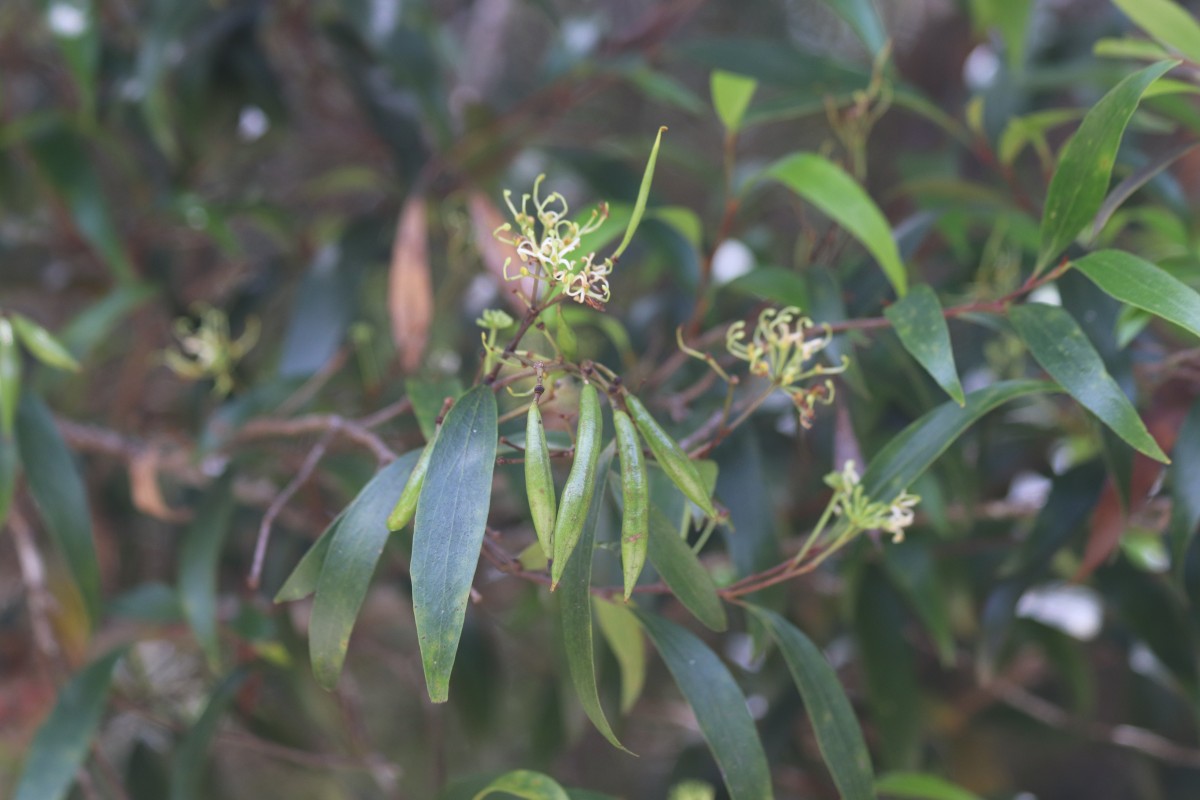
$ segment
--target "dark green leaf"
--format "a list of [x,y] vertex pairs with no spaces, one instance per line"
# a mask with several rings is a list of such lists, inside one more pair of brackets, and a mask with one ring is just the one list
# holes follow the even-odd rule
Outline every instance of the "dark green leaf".
[[593,609],[602,634],[617,660],[621,674],[621,694],[620,709],[623,714],[631,709],[641,694],[645,679],[646,664],[644,639],[636,618],[625,604],[593,597]]
[[246,676],[244,669],[237,669],[229,674],[214,688],[201,715],[187,732],[180,743],[174,757],[170,777],[170,800],[191,800],[205,795],[201,792],[202,781],[207,770],[207,758],[211,743],[224,716]]
[[301,599],[311,594],[315,591],[322,568],[337,527],[345,516],[344,509],[329,525],[309,548],[280,588],[274,598],[275,603],[288,602]]
[[908,622],[903,610],[903,603],[876,565],[863,570],[858,579],[854,602],[853,623],[860,665],[863,672],[871,711],[877,725],[882,763],[892,768],[908,768],[916,762],[920,747],[921,720],[919,690],[914,663],[913,649],[903,633]]
[[1105,250],[1092,253],[1074,262],[1074,266],[1106,293],[1120,301],[1149,312],[1184,328],[1200,337],[1200,294],[1155,264],[1128,253],[1114,250]]
[[405,454],[379,472],[363,489],[346,510],[332,531],[317,581],[309,631],[310,655],[314,674],[319,684],[330,690],[336,685],[346,654],[352,629],[389,533],[386,519],[422,452],[417,450]]
[[497,441],[497,406],[491,387],[477,386],[461,397],[447,415],[433,451],[418,504],[415,521],[411,570],[415,619],[429,695],[434,702],[445,702],[448,697],[449,682],[488,516]]
[[830,7],[849,24],[872,55],[877,55],[887,42],[887,33],[872,0],[824,0]]
[[690,632],[658,616],[637,609],[638,619],[650,637],[684,697],[694,712],[701,731],[714,756],[732,800],[770,800],[773,796],[769,766],[753,720],[748,711],[745,698],[733,677],[718,657]]
[[964,406],[949,402],[935,408],[911,424],[895,437],[872,458],[862,482],[868,495],[881,501],[889,501],[907,488],[972,424],[989,411],[1010,400],[1032,393],[1054,391],[1054,385],[1043,381],[1004,381],[968,394]]
[[803,700],[822,754],[843,800],[873,800],[872,782],[873,774],[870,757],[860,726],[836,674],[818,648],[799,630],[777,613],[748,604],[747,609],[761,622],[779,647]]
[[592,558],[596,531],[615,448],[611,444],[600,454],[594,481],[593,495],[576,548],[576,557],[568,560],[557,589],[554,593],[558,608],[558,617],[570,675],[577,695],[588,717],[603,736],[615,747],[625,750],[613,732],[600,703],[595,673],[594,646],[592,625],[591,588]]
[[483,800],[494,793],[502,793],[529,800],[570,800],[567,792],[549,776],[529,770],[515,770],[495,779],[482,790],[475,794],[473,800]]
[[215,668],[219,661],[219,645],[217,625],[217,570],[221,549],[229,529],[234,505],[232,492],[233,472],[228,469],[223,476],[208,489],[184,535],[179,557],[179,588],[181,604],[186,618],[211,665]]
[[108,294],[81,312],[62,329],[59,338],[70,352],[77,358],[83,359],[100,343],[108,341],[113,330],[129,315],[156,293],[153,287],[143,283],[131,283],[116,287]]
[[116,277],[123,283],[131,283],[135,279],[134,268],[118,232],[109,214],[110,203],[104,195],[99,179],[81,140],[75,133],[60,127],[51,130],[30,142],[30,151],[40,170],[54,189],[63,196],[81,234],[95,249]]
[[10,510],[16,482],[20,467],[19,455],[15,441],[12,437],[0,434],[0,529],[3,529]]
[[113,671],[117,661],[125,654],[123,647],[93,662],[79,672],[59,691],[54,708],[39,729],[28,752],[22,773],[15,790],[14,800],[63,800],[74,782],[77,771],[85,761],[91,740],[101,720],[107,700]]
[[[12,325],[21,341],[34,357],[50,366],[69,371],[79,371],[79,364],[66,348],[52,335],[47,330],[23,315],[13,313],[11,317]],[[0,341],[4,337],[0,329]]]
[[777,180],[811,203],[857,238],[877,260],[898,296],[904,296],[907,290],[907,275],[888,222],[874,202],[854,179],[837,165],[814,153],[795,153],[776,162],[765,170],[763,177]]
[[1060,307],[1037,303],[1026,303],[1012,309],[1010,315],[1012,323],[1036,360],[1059,385],[1134,448],[1154,459],[1166,463],[1170,461],[1149,433],[1133,406],[1108,372],[1099,354],[1070,314]]
[[1102,204],[1109,183],[1118,149],[1126,127],[1144,92],[1152,83],[1177,64],[1171,60],[1149,66],[1127,77],[1102,98],[1085,116],[1078,129],[1064,147],[1059,157],[1058,165],[1049,187],[1041,224],[1038,269],[1042,269],[1063,251],[1095,216]]
[[286,378],[302,378],[316,373],[335,356],[341,346],[355,310],[356,270],[349,268],[342,254],[345,243],[330,242],[318,250],[308,273],[301,282],[292,305],[279,363],[279,376]]
[[715,631],[724,631],[728,624],[726,613],[711,576],[666,516],[655,506],[650,511],[648,554],[650,561],[678,600],[707,627]]
[[1172,0],[1113,0],[1114,4],[1126,14],[1142,29],[1160,42],[1176,50],[1193,62],[1200,61],[1200,25],[1188,10]]
[[893,772],[880,777],[875,785],[876,791],[883,795],[914,800],[980,800],[979,796],[961,788],[935,775],[923,773]]
[[16,428],[16,436],[20,459],[25,471],[29,488],[50,534],[68,566],[93,623],[100,619],[100,579],[86,488],[76,463],[60,435],[50,412],[41,399],[29,393],[24,393],[19,406]]
[[957,372],[948,329],[941,305],[933,289],[927,285],[922,284],[913,288],[910,292],[884,311],[885,315],[892,323],[903,346],[949,395],[962,406],[965,402],[964,394]]
[[953,666],[955,660],[954,643],[949,616],[948,604],[937,569],[934,554],[929,546],[919,541],[907,541],[886,546],[883,550],[883,565],[893,584],[905,597],[930,634],[936,647],[940,662],[947,667]]
[[1200,402],[1196,402],[1191,408],[1181,427],[1172,452],[1173,461],[1169,474],[1171,484],[1172,514],[1169,527],[1175,574],[1182,577],[1188,548],[1200,523]]

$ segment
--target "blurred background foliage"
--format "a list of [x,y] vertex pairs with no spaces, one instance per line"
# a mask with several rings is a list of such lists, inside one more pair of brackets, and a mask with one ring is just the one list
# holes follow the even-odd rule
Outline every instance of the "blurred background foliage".
[[[716,766],[662,664],[650,658],[644,692],[617,727],[636,759],[610,747],[588,724],[571,689],[544,588],[481,566],[447,708],[427,703],[408,596],[407,534],[393,536],[370,589],[337,692],[319,690],[306,663],[306,604],[274,605],[270,599],[312,541],[370,478],[376,464],[366,436],[329,434],[329,414],[360,422],[398,453],[417,448],[443,397],[470,383],[479,363],[478,314],[511,303],[492,230],[502,222],[501,189],[526,190],[540,172],[579,209],[610,201],[617,235],[636,195],[649,141],[666,124],[649,214],[615,274],[608,314],[569,308],[578,354],[621,366],[627,386],[648,386],[655,413],[686,437],[723,398],[702,381],[702,366],[673,359],[676,325],[698,334],[771,304],[801,306],[819,322],[879,317],[890,287],[857,243],[780,186],[740,196],[731,191],[783,154],[815,150],[843,163],[884,209],[914,281],[934,285],[947,308],[1016,291],[1038,255],[1038,215],[1059,147],[1091,105],[1134,67],[1095,52],[1102,38],[1141,35],[1109,0],[878,0],[778,0],[558,2],[554,0],[5,0],[0,6],[0,305],[52,329],[83,367],[68,375],[25,360],[24,430],[48,461],[50,494],[17,491],[0,551],[0,792],[10,791],[63,682],[118,644],[127,644],[107,702],[71,718],[90,755],[74,793],[89,798],[470,797],[492,774],[523,767],[615,797],[702,797],[724,791]],[[902,546],[864,540],[830,567],[765,591],[755,601],[782,611],[824,648],[862,722],[877,773],[932,773],[965,788],[897,778],[888,797],[1188,798],[1200,795],[1195,529],[1199,448],[1195,336],[1121,305],[1073,273],[1049,287],[1079,323],[1175,462],[1168,478],[1075,406],[1052,396],[1024,400],[977,423],[913,488],[924,498],[917,527]],[[854,362],[809,431],[781,397],[715,450],[717,494],[733,518],[703,553],[719,584],[769,568],[794,549],[829,497],[820,475],[879,448],[944,397],[888,330],[852,330],[834,341]],[[1196,219],[1200,177],[1194,92],[1148,96],[1119,151],[1117,178],[1153,172],[1099,230],[1100,243],[1116,243],[1199,285]],[[778,797],[837,797],[787,668],[756,625],[739,616],[730,632],[705,638],[732,665],[759,726]],[[1038,372],[1002,318],[965,315],[950,326],[965,389]],[[520,467],[499,466],[490,521],[514,555],[530,542]],[[276,515],[258,589],[246,588],[262,517],[319,442],[328,450],[314,475]],[[247,347],[190,380],[163,355],[202,329]],[[709,99],[715,69],[758,81],[737,135],[727,134]],[[81,579],[82,555],[41,524],[58,510],[75,540],[94,541],[95,585]],[[602,698],[615,707],[621,688],[617,656],[598,645]],[[399,297],[387,287],[400,261],[424,265]],[[397,219],[410,199],[422,234],[397,238]],[[886,76],[887,94],[860,101],[874,74]],[[598,559],[598,582],[619,583],[619,567]],[[685,623],[678,605],[664,599],[660,612]],[[502,413],[524,405],[501,394]]]

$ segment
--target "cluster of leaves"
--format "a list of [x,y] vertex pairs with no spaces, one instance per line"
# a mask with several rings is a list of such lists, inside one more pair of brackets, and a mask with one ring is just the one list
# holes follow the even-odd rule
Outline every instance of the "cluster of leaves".
[[[789,12],[766,3],[759,40],[670,34],[694,9],[665,4],[624,34],[580,45],[600,23],[555,6],[505,11],[557,31],[537,87],[499,81],[498,53],[533,45],[476,5],[464,33],[421,2],[226,7],[195,0],[151,4],[131,17],[86,0],[0,7],[0,47],[30,20],[46,39],[15,47],[61,83],[19,94],[0,131],[0,169],[18,278],[22,242],[34,242],[36,290],[16,280],[0,306],[0,510],[34,670],[1,676],[17,687],[52,686],[22,731],[8,782],[17,800],[61,800],[70,794],[160,797],[326,795],[550,798],[839,796],[844,798],[1117,797],[1135,781],[1167,798],[1195,795],[1200,749],[1189,744],[1200,702],[1200,558],[1192,543],[1200,518],[1199,253],[1189,168],[1199,133],[1200,23],[1172,0],[1104,2],[1106,33],[1133,22],[1130,36],[1075,43],[1096,95],[1053,106],[1071,90],[1029,2],[972,0],[978,91],[957,108],[906,79],[906,61],[870,0],[814,2],[804,13],[840,32],[835,56],[765,35]],[[332,168],[311,157],[322,125],[369,143]],[[894,153],[895,130],[935,143],[948,158]],[[578,122],[612,116],[625,139],[591,142]],[[88,299],[69,321],[56,295],[61,272]],[[769,133],[819,130],[803,150],[778,154]],[[699,179],[712,202],[665,205]],[[155,549],[174,559],[176,580],[162,584]],[[318,125],[306,125],[321,108],[355,109]],[[128,423],[159,414],[167,433]],[[622,112],[635,97],[652,123]],[[503,186],[533,186],[519,203]]]

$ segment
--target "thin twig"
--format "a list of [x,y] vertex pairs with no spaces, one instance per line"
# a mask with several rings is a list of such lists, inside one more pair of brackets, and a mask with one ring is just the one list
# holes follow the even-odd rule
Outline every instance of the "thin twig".
[[297,491],[309,480],[327,451],[328,447],[340,429],[335,426],[328,430],[316,444],[312,447],[293,478],[276,497],[271,503],[262,519],[254,551],[251,569],[247,581],[248,587],[252,590],[257,590],[260,584],[264,559],[274,521]]
[[32,528],[15,504],[9,512],[8,526],[12,532],[22,578],[26,588],[32,629],[35,643],[50,664],[58,664],[61,656],[61,650],[55,636],[50,618],[55,603],[46,586],[46,572],[44,562],[35,542]]

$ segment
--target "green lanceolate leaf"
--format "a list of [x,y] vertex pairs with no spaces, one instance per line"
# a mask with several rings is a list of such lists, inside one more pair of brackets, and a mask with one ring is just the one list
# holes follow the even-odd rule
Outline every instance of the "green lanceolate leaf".
[[593,489],[596,500],[591,504],[579,538],[576,557],[570,560],[563,574],[559,588],[555,593],[558,609],[558,616],[571,679],[584,711],[600,733],[615,747],[625,749],[613,732],[600,703],[595,673],[590,584],[596,527],[609,474],[614,448],[610,446],[599,456],[597,468],[592,477]]
[[434,437],[437,418],[441,414],[446,398],[457,400],[464,392],[461,382],[457,377],[442,378],[429,380],[408,379],[405,384],[406,393],[412,404],[414,413],[423,436],[428,441]]
[[[17,336],[34,357],[49,366],[69,371],[79,371],[79,364],[66,347],[45,329],[23,315],[13,314],[10,319]],[[0,326],[0,341],[3,340],[2,324]]]
[[857,719],[836,674],[822,653],[804,634],[777,613],[748,604],[747,609],[761,622],[779,648],[802,698],[814,730],[820,750],[843,800],[873,800],[873,773],[869,753]]
[[25,471],[28,485],[47,528],[64,559],[79,590],[92,621],[97,622],[100,614],[100,579],[86,488],[75,461],[58,431],[50,411],[37,396],[25,392],[20,401],[16,423],[16,437],[20,460]]
[[649,559],[677,599],[707,627],[715,631],[724,631],[728,626],[727,616],[710,573],[703,567],[697,556],[678,533],[674,526],[658,508],[652,508],[649,517]]
[[907,772],[893,772],[880,777],[875,785],[876,791],[882,796],[892,798],[903,798],[907,800],[982,800],[979,796],[932,774]]
[[745,698],[731,674],[718,657],[690,632],[658,616],[639,610],[636,614],[694,713],[701,731],[713,754],[732,800],[770,800],[773,796],[769,767],[754,721],[748,711]]
[[757,88],[756,79],[718,70],[713,72],[710,79],[712,102],[718,116],[728,134],[736,134],[740,128],[747,108]]
[[1105,250],[1092,253],[1074,262],[1074,266],[1106,293],[1120,301],[1144,310],[1184,328],[1200,337],[1200,294],[1158,266],[1128,253],[1114,250]]
[[557,502],[546,434],[539,406],[536,401],[531,403],[527,415],[525,450],[525,477],[528,503],[531,517],[539,544],[547,559],[553,556],[553,538],[557,509]]
[[337,527],[345,516],[344,509],[327,527],[316,541],[307,550],[278,591],[273,600],[276,603],[288,602],[304,598],[314,592],[331,542]]
[[448,700],[449,680],[462,630],[472,581],[477,565],[489,509],[497,439],[497,405],[490,387],[477,386],[461,397],[447,415],[436,443],[417,508],[411,565],[415,620],[429,695],[435,703]]
[[941,305],[933,289],[926,284],[915,286],[906,296],[884,310],[886,318],[892,323],[903,346],[949,395],[961,406],[965,403],[964,393],[957,372],[948,329]]
[[1150,85],[1178,63],[1167,61],[1149,66],[1127,77],[1103,97],[1085,116],[1078,129],[1062,150],[1056,170],[1050,184],[1041,223],[1038,270],[1042,269],[1064,250],[1095,216],[1103,202],[1111,176],[1118,148],[1126,128],[1143,94]]
[[593,503],[597,464],[600,457],[603,426],[598,394],[594,384],[585,383],[580,390],[579,416],[573,463],[558,504],[553,536],[553,561],[551,567],[551,590],[555,589],[565,573],[571,556],[579,542]]
[[1140,27],[1156,40],[1176,50],[1193,62],[1200,61],[1200,25],[1188,10],[1172,0],[1113,0],[1114,4],[1133,20]]
[[594,612],[602,634],[616,658],[621,674],[621,692],[620,709],[623,714],[628,713],[639,697],[644,686],[646,669],[645,644],[641,628],[632,612],[624,604],[593,597],[592,602]]
[[404,484],[399,484],[402,488],[393,508],[386,521],[387,528],[391,531],[399,531],[407,525],[415,515],[417,504],[437,435],[436,428],[433,436],[420,452],[415,464],[408,471]]
[[889,501],[907,488],[972,424],[985,414],[1002,404],[1018,397],[1039,392],[1056,391],[1050,382],[1021,380],[1000,382],[966,395],[966,405],[949,402],[937,407],[909,425],[874,456],[863,476],[862,485],[869,496],[880,501]]
[[76,773],[87,757],[90,742],[101,720],[107,700],[114,666],[124,653],[123,648],[94,661],[74,676],[59,692],[54,708],[39,729],[28,752],[22,773],[13,796],[14,800],[63,800],[74,782]]
[[496,778],[482,790],[475,794],[472,800],[483,800],[495,793],[518,797],[524,800],[571,800],[564,788],[551,778],[541,773],[528,770],[515,770]]
[[849,24],[872,55],[877,55],[887,42],[887,33],[877,11],[873,0],[825,0],[826,4],[831,8]]
[[668,129],[664,126],[659,128],[654,144],[647,162],[638,194],[626,231],[622,240],[612,257],[614,261],[624,252],[634,235],[644,213],[647,202],[660,145],[662,134]]
[[214,688],[201,715],[185,734],[176,751],[170,774],[169,793],[170,800],[190,800],[207,795],[201,791],[206,770],[208,753],[213,739],[229,707],[246,677],[246,670],[238,668],[226,676]]
[[626,395],[624,399],[629,413],[643,439],[649,447],[660,467],[685,496],[699,507],[709,518],[718,516],[709,491],[695,464],[682,449],[663,429],[640,401],[632,395]]
[[215,667],[219,662],[219,643],[217,625],[217,568],[221,549],[229,530],[234,504],[232,492],[233,472],[228,471],[208,489],[184,535],[179,557],[179,594],[184,616],[205,653],[210,665]]
[[642,571],[648,550],[649,522],[649,484],[642,456],[641,445],[634,425],[626,411],[616,408],[613,413],[622,482],[622,498],[621,555],[623,574],[624,597],[627,602]]
[[9,318],[0,316],[0,435],[11,436],[14,426],[20,398],[21,378],[21,361],[14,328]]
[[388,514],[397,489],[406,485],[425,451],[413,451],[402,456],[379,472],[363,489],[347,509],[333,530],[317,580],[309,630],[310,657],[314,674],[319,684],[330,690],[336,684],[344,662],[351,632],[389,533]]
[[1166,464],[1169,460],[1149,433],[1133,406],[1106,369],[1101,357],[1071,315],[1060,307],[1037,303],[1027,303],[1011,309],[1010,320],[1036,360],[1056,382],[1076,400],[1133,447],[1148,456]]
[[904,296],[907,290],[907,274],[888,222],[874,202],[858,183],[839,166],[814,153],[795,153],[776,162],[764,171],[764,177],[779,181],[798,195],[812,204],[858,239],[876,259],[899,296]]

